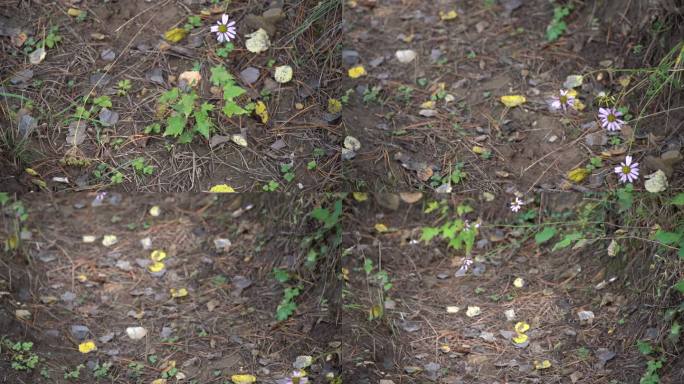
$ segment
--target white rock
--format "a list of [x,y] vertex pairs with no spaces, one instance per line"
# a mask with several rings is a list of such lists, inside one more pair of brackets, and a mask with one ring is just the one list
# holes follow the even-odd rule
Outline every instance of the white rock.
[[264,29],[261,28],[256,31],[252,33],[247,35],[247,39],[245,45],[248,50],[253,53],[260,53],[265,51],[269,49],[270,45],[270,40],[267,33]]
[[507,321],[514,321],[516,317],[516,315],[514,309],[510,309],[503,312],[505,316]]
[[656,172],[646,176],[647,179],[644,184],[645,185],[645,189],[651,193],[658,193],[666,190],[668,186],[668,182],[665,173],[661,170],[657,170]]
[[291,66],[287,65],[282,65],[284,66],[279,66],[275,68],[274,79],[279,83],[285,83],[290,82],[293,76],[293,70]]
[[395,54],[396,58],[402,63],[409,63],[413,61],[416,57],[416,52],[412,50],[397,50]]
[[145,337],[147,333],[146,329],[142,327],[129,327],[126,329],[126,333],[130,339],[135,340],[139,340]]
[[470,317],[474,317],[480,315],[481,313],[481,311],[480,307],[476,306],[468,306],[466,313],[466,316]]

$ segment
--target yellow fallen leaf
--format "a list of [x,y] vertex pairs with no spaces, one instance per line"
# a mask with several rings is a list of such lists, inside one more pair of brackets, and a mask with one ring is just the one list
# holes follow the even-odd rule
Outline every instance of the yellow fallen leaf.
[[31,168],[27,168],[26,167],[25,172],[31,176],[37,177],[39,176],[37,172],[33,169]]
[[348,72],[349,77],[354,79],[366,75],[366,71],[364,67],[362,65],[358,65],[349,69]]
[[69,8],[67,12],[68,15],[73,17],[77,17],[81,15],[82,11],[76,8]]
[[512,341],[516,344],[523,344],[528,340],[528,336],[524,334],[520,333],[516,335],[516,336],[512,338]]
[[526,98],[524,96],[520,95],[506,95],[501,97],[501,102],[506,106],[510,108],[511,108],[522,105],[526,102]]
[[340,101],[336,99],[332,98],[328,100],[328,105],[327,109],[329,113],[334,114],[340,113],[342,110],[342,105]]
[[369,311],[369,319],[371,320],[379,318],[383,316],[383,309],[381,305],[376,304],[371,307]]
[[94,342],[90,340],[84,342],[79,344],[78,348],[81,353],[86,354],[92,351],[97,350],[97,348]]
[[344,267],[341,268],[341,273],[343,278],[345,281],[349,281],[349,269]]
[[388,227],[384,224],[380,223],[376,223],[374,227],[377,232],[382,233],[386,232],[388,231]]
[[534,365],[535,369],[539,370],[546,369],[551,367],[551,362],[548,360],[544,360],[541,362],[539,362],[535,360],[534,363]]
[[582,181],[589,175],[589,171],[587,169],[583,168],[576,168],[576,169],[569,171],[567,175],[567,178],[572,181],[576,183],[580,183]]
[[168,41],[172,43],[176,43],[183,39],[186,35],[187,35],[188,31],[182,28],[172,28],[164,33],[164,38]]
[[267,108],[264,102],[262,101],[257,101],[254,110],[256,115],[260,117],[261,121],[263,124],[267,124],[269,119],[269,116]]
[[486,152],[486,149],[480,146],[473,146],[472,148],[472,152],[476,154],[480,155]]
[[368,194],[363,192],[353,192],[352,195],[356,201],[361,202],[366,201],[368,198]]
[[455,19],[458,15],[458,14],[455,10],[451,10],[447,12],[441,11],[439,13],[441,21],[442,20],[446,21]]
[[426,109],[434,109],[435,105],[435,102],[431,100],[430,100],[423,102],[420,106],[421,108]]
[[174,298],[179,298],[184,297],[188,295],[188,292],[186,288],[182,288],[178,289],[174,288],[171,288],[170,291],[171,296]]
[[522,321],[515,324],[515,331],[520,334],[525,333],[530,327],[528,323]]
[[235,191],[234,189],[226,184],[221,184],[219,185],[215,185],[210,188],[209,192],[216,193],[234,193]]
[[246,384],[255,383],[257,378],[253,375],[245,374],[242,374],[238,375],[232,375],[231,378],[234,384]]
[[160,262],[166,258],[167,254],[162,250],[153,250],[150,255],[150,257],[153,261],[158,262]]
[[161,262],[155,262],[149,266],[148,269],[151,272],[156,273],[161,271],[165,268],[165,264]]

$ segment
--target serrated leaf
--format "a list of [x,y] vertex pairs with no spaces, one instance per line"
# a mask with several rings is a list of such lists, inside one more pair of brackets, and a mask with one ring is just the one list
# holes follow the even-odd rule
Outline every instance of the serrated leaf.
[[232,75],[222,66],[215,66],[210,69],[211,73],[210,81],[213,85],[218,86],[222,86],[226,84],[232,83],[234,79]]
[[535,242],[539,245],[540,245],[546,242],[552,238],[556,233],[557,232],[555,227],[545,227],[542,231],[537,233],[535,236]]
[[162,104],[166,104],[175,101],[179,96],[180,91],[179,88],[175,87],[165,92],[159,97],[158,101]]
[[224,106],[222,110],[224,114],[228,117],[230,117],[247,113],[247,111],[236,104],[231,102],[227,102]]
[[244,89],[236,85],[232,84],[232,82],[223,86],[223,96],[224,100],[229,101],[235,100],[233,99],[237,97],[238,97],[246,92]]
[[169,136],[176,137],[182,134],[187,121],[185,117],[179,114],[175,114],[167,119],[167,127],[163,135],[164,136]]
[[180,99],[179,103],[173,108],[182,113],[187,117],[191,114],[194,108],[194,103],[198,96],[194,92],[189,94],[183,94]]
[[438,228],[428,227],[424,227],[422,230],[420,241],[424,241],[425,243],[429,243],[432,239],[440,233],[440,229]]

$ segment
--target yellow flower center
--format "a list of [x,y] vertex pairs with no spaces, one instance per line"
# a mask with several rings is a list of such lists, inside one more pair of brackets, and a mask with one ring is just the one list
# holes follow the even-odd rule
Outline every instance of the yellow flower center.
[[561,104],[567,104],[568,99],[567,95],[563,95],[559,97],[559,100]]
[[616,120],[616,119],[615,115],[611,113],[607,117],[608,122],[615,122]]
[[623,166],[622,168],[622,172],[625,174],[630,174],[631,170],[632,169],[628,166]]
[[228,29],[226,25],[219,25],[218,30],[218,31],[222,33],[226,33]]

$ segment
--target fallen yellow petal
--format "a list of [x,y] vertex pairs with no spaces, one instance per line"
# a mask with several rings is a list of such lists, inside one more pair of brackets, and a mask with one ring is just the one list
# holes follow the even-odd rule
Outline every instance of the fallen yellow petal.
[[430,100],[423,102],[420,106],[421,108],[426,109],[434,109],[435,105],[435,102],[431,100]]
[[518,336],[513,337],[512,340],[515,344],[521,344],[525,343],[528,339],[528,336],[524,334],[520,333],[516,335]]
[[352,194],[355,200],[359,202],[367,201],[368,197],[367,193],[359,192],[353,192]]
[[458,14],[455,10],[451,10],[447,12],[441,11],[439,13],[441,20],[442,20],[446,21],[455,19],[458,15]]
[[166,255],[165,251],[161,250],[153,250],[151,253],[150,257],[153,261],[158,262],[159,262],[165,259],[167,255]]
[[89,340],[79,344],[78,348],[80,352],[86,354],[92,351],[97,350],[97,348],[94,342]]
[[382,233],[386,232],[388,231],[388,227],[384,224],[380,223],[376,223],[374,227],[377,232]]
[[520,95],[506,95],[501,97],[501,102],[506,106],[510,108],[511,108],[522,105],[526,102],[526,98],[524,96]]
[[171,288],[170,291],[171,296],[174,298],[179,298],[184,297],[188,295],[188,292],[186,288],[174,289],[176,288]]
[[269,116],[267,108],[264,102],[262,101],[257,101],[254,110],[256,115],[260,117],[261,121],[263,124],[267,124],[269,119]]
[[214,193],[235,193],[235,190],[231,187],[226,184],[221,184],[219,185],[215,185],[210,188],[209,192]]
[[154,273],[162,271],[165,267],[165,264],[161,262],[155,262],[149,266],[148,269],[149,271]]
[[528,323],[524,322],[521,321],[521,322],[516,323],[515,327],[515,331],[520,334],[525,333],[530,327]]
[[584,168],[577,168],[573,170],[572,170],[567,174],[567,178],[572,181],[576,183],[578,183],[582,181],[589,175],[589,171]]
[[164,33],[164,38],[168,41],[172,43],[176,43],[183,39],[187,34],[189,32],[182,28],[172,28]]
[[234,384],[248,384],[256,382],[256,377],[253,375],[246,374],[242,374],[240,375],[232,375],[231,378]]
[[82,11],[76,8],[69,8],[67,12],[68,15],[73,17],[77,17],[81,15]]
[[542,362],[534,361],[534,365],[536,370],[546,369],[551,367],[551,362],[548,360],[543,360]]
[[348,72],[349,77],[354,79],[366,75],[366,71],[364,67],[362,65],[358,65],[349,69]]

